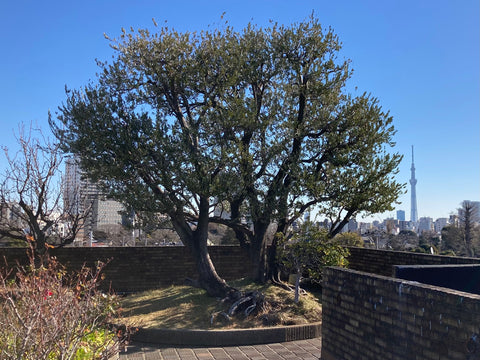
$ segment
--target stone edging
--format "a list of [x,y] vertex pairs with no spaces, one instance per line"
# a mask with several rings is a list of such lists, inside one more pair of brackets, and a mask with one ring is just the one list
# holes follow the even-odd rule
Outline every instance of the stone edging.
[[313,324],[247,329],[217,330],[199,330],[177,329],[147,329],[141,328],[132,336],[132,340],[140,342],[168,345],[197,346],[232,346],[262,344],[292,341],[315,338],[321,336],[321,321]]

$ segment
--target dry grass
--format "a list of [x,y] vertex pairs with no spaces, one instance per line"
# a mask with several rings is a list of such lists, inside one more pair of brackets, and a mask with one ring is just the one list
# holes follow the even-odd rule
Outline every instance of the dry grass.
[[[307,293],[301,296],[298,304],[294,304],[292,292],[273,285],[258,285],[242,279],[228,283],[234,287],[247,291],[258,290],[265,295],[266,303],[263,310],[246,318],[236,318],[227,324],[222,316],[214,316],[220,312],[227,310],[227,305],[217,299],[207,296],[204,290],[187,286],[173,286],[166,288],[129,295],[122,299],[121,305],[125,322],[132,323],[145,328],[198,329],[212,329],[245,328],[278,325],[288,325],[309,323],[321,320],[321,305],[313,293]],[[212,314],[214,319],[212,324]]]

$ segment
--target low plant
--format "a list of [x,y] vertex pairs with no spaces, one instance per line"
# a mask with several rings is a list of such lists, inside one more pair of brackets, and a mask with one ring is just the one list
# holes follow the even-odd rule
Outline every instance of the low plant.
[[280,245],[277,251],[277,261],[285,272],[294,275],[295,279],[295,302],[299,302],[299,286],[302,275],[321,283],[323,269],[328,266],[348,266],[348,262],[347,258],[349,254],[348,249],[342,247],[337,240],[329,238],[327,230],[317,228],[313,223],[306,223],[289,238],[284,237],[280,242]]
[[125,335],[109,326],[116,315],[117,300],[114,295],[103,293],[98,288],[104,263],[98,263],[95,269],[85,267],[71,275],[55,258],[46,256],[40,260],[34,256],[33,250],[29,250],[29,266],[17,266],[15,270],[6,268],[0,275],[0,355],[1,359],[49,360],[58,359],[107,359],[119,351],[119,347],[125,340]]

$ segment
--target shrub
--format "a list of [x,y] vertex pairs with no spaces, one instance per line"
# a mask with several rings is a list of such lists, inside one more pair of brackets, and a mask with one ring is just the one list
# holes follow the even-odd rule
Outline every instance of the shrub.
[[99,263],[95,269],[83,268],[78,272],[69,275],[56,259],[46,256],[39,266],[31,250],[29,254],[30,262],[29,266],[17,266],[15,275],[13,270],[4,270],[0,277],[0,354],[0,359],[30,359],[34,360],[51,359],[106,359],[118,352],[119,346],[124,340],[123,334],[117,334],[107,326],[116,314],[117,301],[115,296],[99,292],[98,287],[104,263]]
[[296,275],[295,294],[295,302],[298,302],[299,286],[301,276],[306,276],[317,281],[321,281],[323,268],[327,266],[347,266],[348,262],[347,258],[349,254],[348,250],[343,247],[334,239],[329,238],[326,230],[319,229],[310,223],[306,223],[299,231],[295,232],[291,238],[282,240],[277,255],[278,262],[288,273]]
[[346,233],[341,233],[336,235],[334,238],[338,243],[339,244],[343,246],[347,246],[364,247],[364,243],[361,236],[357,233],[351,232],[344,232]]

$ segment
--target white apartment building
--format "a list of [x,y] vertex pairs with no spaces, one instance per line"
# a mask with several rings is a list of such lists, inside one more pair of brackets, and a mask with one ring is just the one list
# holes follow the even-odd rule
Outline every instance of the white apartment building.
[[93,231],[97,230],[99,226],[106,225],[117,225],[122,224],[122,216],[120,213],[124,208],[122,204],[116,201],[106,198],[101,192],[97,185],[87,178],[81,169],[78,160],[74,157],[67,159],[66,164],[64,182],[64,203],[65,211],[81,214],[87,209],[91,210],[85,221],[84,226],[77,236],[77,240],[85,240],[90,238]]
[[103,225],[111,225],[122,224],[122,217],[121,213],[124,209],[124,206],[120,203],[114,200],[103,198],[99,196],[95,200],[93,208],[94,208],[96,223],[96,228],[97,228]]
[[360,229],[360,234],[364,234],[372,230],[372,225],[371,223],[359,222],[358,225],[359,231]]
[[64,202],[64,208],[66,212],[79,214],[84,212],[86,208],[90,206],[91,200],[96,198],[100,194],[98,187],[86,177],[80,167],[79,163],[75,157],[73,157],[66,160],[65,165],[65,175],[63,180]]
[[441,233],[442,229],[446,226],[448,225],[448,219],[446,218],[437,218],[439,219],[435,220],[434,227],[434,231],[437,233]]
[[431,231],[434,229],[433,224],[433,219],[429,217],[421,217],[419,220],[418,225],[418,229],[417,233],[420,235],[422,232],[427,231]]

